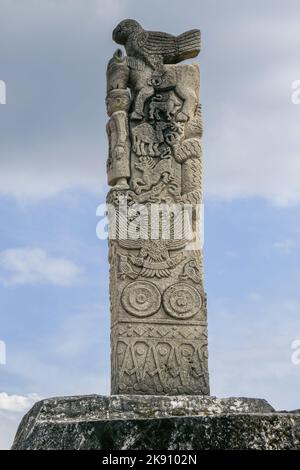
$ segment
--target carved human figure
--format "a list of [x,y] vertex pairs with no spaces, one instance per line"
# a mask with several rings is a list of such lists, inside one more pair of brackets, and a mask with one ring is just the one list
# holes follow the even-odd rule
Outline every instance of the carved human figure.
[[130,104],[130,94],[128,90],[122,90],[118,89],[109,92],[106,99],[107,112],[110,117],[106,127],[109,144],[109,154],[107,162],[107,168],[108,184],[117,188],[129,188],[127,180],[130,176],[130,166],[129,162],[130,154],[130,144],[128,122],[128,112]]
[[119,49],[117,49],[112,57],[109,62],[107,68],[107,94],[112,90],[119,89],[127,89],[129,82],[129,78],[130,70],[128,66],[127,57],[123,57],[123,52]]

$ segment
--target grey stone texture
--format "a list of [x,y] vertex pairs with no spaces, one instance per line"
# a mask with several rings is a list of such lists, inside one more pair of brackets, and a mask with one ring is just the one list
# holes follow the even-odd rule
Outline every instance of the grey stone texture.
[[[200,30],[190,30],[176,37],[166,33],[146,31],[135,20],[124,20],[114,30],[112,39],[125,47],[126,55],[120,49],[116,50],[107,67],[107,110],[109,117],[107,128],[109,151],[107,164],[108,182],[111,187],[107,199],[111,233],[109,243],[111,318],[111,388],[113,394],[209,395],[207,334],[207,313],[206,296],[203,284],[201,235],[197,222],[197,205],[202,204],[202,152],[201,148],[202,122],[199,94],[200,77],[198,64],[177,64],[185,59],[196,57],[200,50]],[[172,211],[176,205],[176,212],[170,223],[170,236],[163,233],[162,225],[170,220],[165,212],[153,218],[154,207],[164,211]],[[190,222],[181,235],[177,231],[187,206],[191,209]],[[139,237],[134,236],[136,227],[140,228]]]
[[219,399],[214,397],[196,396],[144,396],[122,395],[109,397],[93,395],[87,396],[52,398],[36,403],[23,419],[19,427],[12,449],[18,450],[93,449],[116,450],[187,450],[242,449],[275,450],[300,449],[300,413],[276,412],[265,400],[245,398],[231,398]]

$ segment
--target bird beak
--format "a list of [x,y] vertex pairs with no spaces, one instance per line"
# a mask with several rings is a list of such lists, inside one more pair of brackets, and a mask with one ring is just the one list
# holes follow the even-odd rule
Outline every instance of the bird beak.
[[121,30],[120,26],[118,26],[113,30],[112,37],[114,41],[116,41],[116,37],[117,35]]

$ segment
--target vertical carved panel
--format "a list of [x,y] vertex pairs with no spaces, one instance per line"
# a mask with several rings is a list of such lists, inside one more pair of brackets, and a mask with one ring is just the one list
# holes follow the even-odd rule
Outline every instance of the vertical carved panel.
[[[202,153],[201,148],[202,122],[199,98],[199,67],[194,64],[176,65],[183,60],[197,56],[200,50],[200,31],[192,30],[175,37],[166,33],[145,31],[135,20],[123,20],[113,32],[114,40],[125,47],[127,56],[118,49],[107,66],[107,108],[109,119],[107,130],[109,149],[107,164],[108,183],[112,186],[107,198],[111,226],[115,229],[110,238],[110,269],[112,394],[209,394],[207,355],[207,320],[206,297],[203,286],[202,253],[199,238],[195,237],[197,205],[202,203]],[[187,206],[191,211],[189,230],[179,231]],[[194,242],[192,248],[189,234]]]

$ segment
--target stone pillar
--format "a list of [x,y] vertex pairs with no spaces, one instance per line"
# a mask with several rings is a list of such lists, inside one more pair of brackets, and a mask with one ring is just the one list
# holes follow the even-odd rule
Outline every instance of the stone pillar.
[[114,30],[112,39],[125,47],[127,56],[118,48],[107,66],[107,98],[109,154],[107,164],[108,183],[111,187],[107,198],[110,223],[109,257],[110,263],[111,341],[111,394],[192,395],[208,395],[209,391],[207,356],[207,320],[206,297],[203,285],[201,233],[196,219],[202,204],[202,155],[201,146],[202,124],[199,97],[199,67],[195,64],[176,65],[185,59],[194,57],[200,52],[200,30],[191,30],[176,37],[165,33],[145,31],[135,20],[124,20]]

